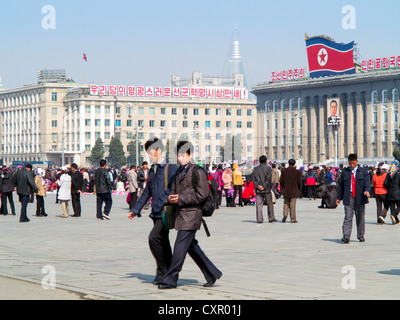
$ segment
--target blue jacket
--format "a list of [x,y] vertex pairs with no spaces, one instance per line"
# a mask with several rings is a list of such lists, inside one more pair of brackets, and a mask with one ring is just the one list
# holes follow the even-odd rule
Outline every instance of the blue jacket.
[[[368,197],[364,195],[365,190],[366,191],[370,192],[371,186],[370,176],[368,172],[365,168],[361,168],[358,166],[355,179],[356,181],[356,205],[363,205],[369,203]],[[350,167],[346,167],[348,168],[343,169],[341,177],[340,184],[338,190],[338,200],[343,200],[343,205],[350,205],[350,192],[352,177],[352,171]]]
[[152,199],[152,204],[150,216],[152,218],[162,218],[163,207],[167,202],[167,198],[170,193],[173,181],[174,182],[177,171],[177,166],[174,164],[169,164],[168,169],[168,186],[166,191],[165,188],[165,181],[164,183],[165,176],[166,160],[159,164],[153,164],[149,172],[147,183],[145,188],[141,196],[137,202],[130,211],[139,217],[141,216],[140,212],[151,197]]

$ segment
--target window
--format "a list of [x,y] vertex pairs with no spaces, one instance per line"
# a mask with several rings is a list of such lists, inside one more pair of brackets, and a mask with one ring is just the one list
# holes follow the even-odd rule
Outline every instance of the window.
[[138,110],[138,114],[144,114],[144,108],[143,107],[139,107]]
[[155,125],[155,120],[149,120],[149,125],[150,127],[154,127]]
[[53,115],[57,115],[57,113],[58,109],[56,108],[52,108],[52,113]]
[[162,107],[164,108],[161,108],[161,113],[162,115],[166,114],[166,108]]
[[226,109],[226,115],[229,116],[231,115],[231,109]]
[[117,127],[121,127],[121,120],[115,120],[115,126]]
[[221,115],[221,109],[217,108],[216,111],[216,115]]
[[100,126],[100,119],[95,119],[95,126]]
[[171,112],[173,116],[174,115],[177,115],[177,108],[172,108]]
[[252,116],[252,110],[247,110],[247,116]]
[[110,106],[105,106],[104,109],[106,114],[110,114]]
[[52,133],[52,138],[53,142],[56,142],[58,139],[58,134],[56,133]]
[[221,121],[216,121],[216,128],[220,128],[221,126]]
[[237,116],[241,116],[242,114],[241,110],[242,111],[241,109],[238,109],[236,110]]
[[242,122],[241,121],[237,121],[237,128],[242,128]]
[[193,115],[199,115],[199,109],[195,108],[194,110],[193,108]]
[[127,139],[129,140],[133,139],[133,133],[132,132],[128,132],[127,135]]
[[249,121],[247,123],[247,128],[252,128],[252,123],[253,122]]
[[95,139],[98,140],[96,139],[100,138],[100,132],[95,132]]
[[183,121],[183,125],[182,123],[183,127],[188,127],[188,121]]
[[166,125],[166,121],[165,120],[161,120],[160,123],[160,127],[165,127]]
[[91,151],[91,145],[85,145],[85,151]]
[[109,119],[105,119],[105,126],[110,126],[110,120]]
[[130,127],[132,126],[132,120],[127,120],[127,126]]
[[226,126],[227,128],[231,128],[231,121],[226,121]]
[[183,115],[187,115],[188,113],[188,109],[187,108],[183,108]]
[[91,132],[85,132],[85,139],[91,139]]
[[141,127],[143,126],[143,120],[138,120],[138,126]]
[[132,107],[127,107],[127,113],[128,115],[132,115]]
[[210,121],[205,121],[205,126],[206,128],[210,128]]
[[54,92],[52,94],[52,101],[57,101],[57,94],[58,93]]
[[172,123],[172,127],[177,127],[177,120],[173,120]]
[[91,113],[91,106],[85,106],[85,113]]
[[53,120],[52,123],[52,127],[57,127],[57,120]]
[[211,109],[207,108],[205,110],[205,115],[210,115],[210,110]]
[[116,111],[116,114],[120,114],[121,112],[121,107],[117,107],[114,109],[116,109],[115,113]]
[[154,107],[150,107],[149,110],[149,114],[150,114],[154,115],[155,113],[155,108]]
[[91,124],[91,119],[85,119],[85,126],[90,126]]
[[[95,106],[95,113],[98,114],[100,113],[100,106]],[[117,113],[119,113],[118,111]]]
[[106,139],[110,139],[111,135],[110,132],[105,132],[105,134],[104,138]]

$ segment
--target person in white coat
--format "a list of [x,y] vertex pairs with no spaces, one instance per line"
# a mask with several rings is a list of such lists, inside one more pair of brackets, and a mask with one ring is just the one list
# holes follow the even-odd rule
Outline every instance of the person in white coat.
[[61,169],[62,173],[59,180],[58,181],[59,188],[58,195],[58,199],[61,204],[62,212],[62,218],[68,218],[69,216],[69,202],[71,199],[71,177],[68,173],[67,168],[63,167]]
[[130,194],[129,210],[130,209],[132,209],[134,205],[137,201],[138,197],[137,193],[138,189],[138,181],[136,171],[135,172],[136,168],[134,165],[132,165],[127,173],[128,183],[128,191]]

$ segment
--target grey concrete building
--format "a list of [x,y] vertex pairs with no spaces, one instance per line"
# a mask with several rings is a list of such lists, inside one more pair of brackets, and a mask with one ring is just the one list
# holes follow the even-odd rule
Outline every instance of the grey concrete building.
[[327,100],[333,98],[340,98],[340,111],[342,123],[338,128],[337,156],[343,162],[349,153],[355,153],[366,162],[373,162],[381,158],[392,159],[392,153],[397,144],[395,134],[399,126],[399,105],[400,73],[399,69],[354,74],[311,79],[311,78],[281,82],[271,82],[259,83],[251,92],[257,96],[257,119],[258,137],[257,146],[259,154],[266,154],[269,159],[286,160],[290,158],[303,159],[305,163],[313,163],[332,162],[336,155],[335,144],[335,126],[326,125],[330,112]]

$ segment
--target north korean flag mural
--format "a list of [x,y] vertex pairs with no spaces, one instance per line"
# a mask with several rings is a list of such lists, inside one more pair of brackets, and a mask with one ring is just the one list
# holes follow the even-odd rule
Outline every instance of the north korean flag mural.
[[354,42],[346,44],[341,44],[320,36],[315,37],[306,38],[306,43],[310,77],[312,78],[345,74],[354,74],[355,70],[353,52],[354,46]]

